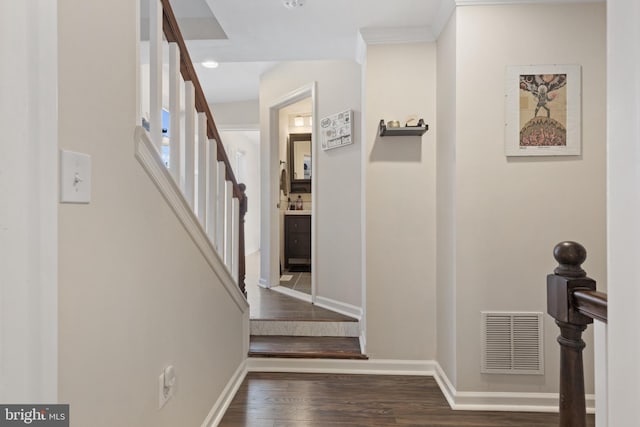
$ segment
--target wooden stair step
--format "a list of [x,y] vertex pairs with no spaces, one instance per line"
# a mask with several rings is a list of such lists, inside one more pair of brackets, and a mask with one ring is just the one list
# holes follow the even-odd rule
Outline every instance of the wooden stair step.
[[252,335],[250,338],[249,353],[249,357],[308,358],[347,359],[367,359],[367,356],[361,353],[360,348],[359,339],[355,337],[317,337],[295,336],[262,336]]

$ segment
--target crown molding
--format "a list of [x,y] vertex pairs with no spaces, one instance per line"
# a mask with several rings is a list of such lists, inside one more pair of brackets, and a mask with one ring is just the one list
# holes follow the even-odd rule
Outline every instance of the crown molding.
[[362,39],[366,45],[407,43],[420,42],[430,42],[435,41],[435,37],[429,26],[418,26],[416,27],[377,27],[361,28],[359,32]]
[[[535,4],[568,4],[591,3],[603,3],[607,0],[455,0],[455,6],[467,6],[490,5],[512,5]],[[452,0],[443,0],[444,3]]]
[[442,31],[443,30],[453,14],[457,5],[455,0],[441,0],[439,8],[433,21],[432,28],[434,36],[437,39]]
[[516,5],[535,4],[539,5],[560,4],[598,3],[603,3],[607,0],[441,0],[440,5],[432,24],[432,33],[435,39],[437,39],[453,14],[456,8],[462,6],[486,6],[509,5]]

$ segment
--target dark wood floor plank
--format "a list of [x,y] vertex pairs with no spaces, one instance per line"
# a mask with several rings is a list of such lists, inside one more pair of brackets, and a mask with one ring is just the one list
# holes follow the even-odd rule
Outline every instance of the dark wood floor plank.
[[[558,414],[538,413],[451,411],[434,379],[430,377],[276,373],[249,373],[238,391],[220,424],[224,427],[267,427],[351,427],[358,426],[371,427],[375,426],[486,427],[557,427]],[[594,427],[594,416],[588,416],[588,427]]]
[[250,306],[250,318],[253,320],[285,320],[290,321],[294,320],[313,321],[330,321],[357,322],[357,319],[319,307],[313,304],[285,295],[273,290],[261,288],[257,286],[247,287],[248,299]]

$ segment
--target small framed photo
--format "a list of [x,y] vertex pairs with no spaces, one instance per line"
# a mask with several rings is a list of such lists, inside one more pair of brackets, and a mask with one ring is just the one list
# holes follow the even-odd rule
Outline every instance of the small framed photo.
[[342,147],[348,145],[353,144],[353,110],[347,110],[326,117],[321,119],[320,124],[321,148],[325,151],[331,149]]
[[562,155],[575,156],[581,154],[581,65],[532,65],[530,66],[509,66],[506,71],[505,140],[505,156],[557,156]]

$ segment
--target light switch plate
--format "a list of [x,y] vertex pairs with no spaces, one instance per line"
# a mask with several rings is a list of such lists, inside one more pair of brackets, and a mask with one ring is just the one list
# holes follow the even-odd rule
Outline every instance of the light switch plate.
[[91,199],[91,158],[89,155],[65,150],[60,150],[60,201],[63,203],[90,203]]

